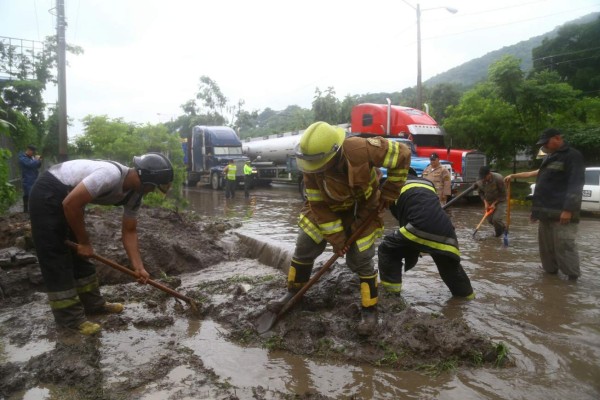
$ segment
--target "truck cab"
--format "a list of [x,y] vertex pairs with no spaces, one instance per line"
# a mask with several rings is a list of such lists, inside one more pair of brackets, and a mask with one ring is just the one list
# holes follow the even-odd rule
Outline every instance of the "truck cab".
[[243,182],[243,167],[248,158],[242,154],[242,144],[234,130],[225,126],[194,126],[190,134],[182,144],[187,175],[187,185],[194,185],[198,183],[209,184],[216,190],[221,189],[224,185],[224,180],[223,170],[232,159],[237,167],[236,181]]

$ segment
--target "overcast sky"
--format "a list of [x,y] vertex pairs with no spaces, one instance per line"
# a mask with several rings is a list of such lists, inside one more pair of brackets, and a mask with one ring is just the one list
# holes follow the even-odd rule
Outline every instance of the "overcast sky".
[[[180,105],[196,95],[200,76],[207,75],[217,82],[232,104],[243,98],[246,110],[283,109],[292,103],[309,109],[317,86],[323,91],[332,86],[341,100],[345,95],[398,91],[416,84],[417,57],[416,42],[416,1],[390,0],[304,0],[300,1],[278,0],[64,0],[68,27],[66,33],[67,42],[83,47],[84,54],[76,56],[67,53],[67,108],[69,116],[77,122],[69,130],[69,137],[80,133],[81,125],[77,121],[89,114],[124,118],[127,122],[150,123],[164,122],[182,113]],[[600,0],[505,0],[501,1],[467,0],[421,0],[422,59],[423,80],[490,52],[545,33],[566,22],[600,10]],[[0,0],[0,36],[42,41],[47,35],[56,35],[56,19],[52,11],[56,0]],[[48,102],[56,102],[57,89],[51,86],[45,95]],[[456,14],[448,12],[445,7],[458,9]]]

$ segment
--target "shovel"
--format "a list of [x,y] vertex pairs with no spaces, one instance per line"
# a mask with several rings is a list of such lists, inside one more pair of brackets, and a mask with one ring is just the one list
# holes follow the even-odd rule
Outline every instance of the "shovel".
[[[258,318],[255,325],[258,333],[262,334],[270,330],[281,317],[283,315],[297,303],[308,289],[318,281],[323,274],[325,274],[338,258],[339,254],[336,253],[323,265],[321,269],[314,274],[309,280],[284,306],[279,313],[275,313],[269,310],[265,310]],[[380,210],[377,209],[370,214],[359,227],[355,230],[347,241],[345,245],[349,246],[354,243],[375,217],[379,214]]]
[[492,207],[488,209],[474,231],[472,236],[474,238],[481,225],[482,225],[486,218],[494,212],[494,208]]
[[503,241],[504,247],[508,247],[509,243],[508,236],[510,222],[511,196],[511,191],[510,180],[507,184],[507,220],[506,227],[504,233]]
[[[198,307],[196,303],[193,299],[182,294],[166,286],[151,279],[147,279],[147,283],[159,289],[172,296],[182,300],[189,304],[193,311],[196,312],[198,311]],[[111,267],[129,275],[136,279],[138,278],[138,275],[133,271],[128,268],[110,260],[96,254],[92,254],[91,258],[95,259]],[[71,241],[67,240],[64,242],[69,246],[76,250],[77,244]]]
[[442,206],[442,210],[443,208],[444,210],[452,205],[460,199],[465,196],[469,194],[474,190],[477,188],[477,184],[475,183],[468,188],[464,191]]

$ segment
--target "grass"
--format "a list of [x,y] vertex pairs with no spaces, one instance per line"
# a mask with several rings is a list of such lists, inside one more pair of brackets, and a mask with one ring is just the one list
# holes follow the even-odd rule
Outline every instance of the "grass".
[[509,350],[507,345],[502,342],[499,342],[495,347],[496,353],[495,367],[501,367],[508,359]]
[[415,369],[423,371],[428,375],[434,377],[438,376],[443,373],[449,371],[455,370],[458,365],[458,361],[456,357],[452,357],[440,361],[434,364],[425,364],[420,366]]

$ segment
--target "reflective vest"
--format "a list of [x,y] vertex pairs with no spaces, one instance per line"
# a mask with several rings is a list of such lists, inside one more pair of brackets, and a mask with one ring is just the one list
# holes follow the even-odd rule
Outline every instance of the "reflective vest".
[[236,180],[237,168],[235,164],[229,164],[227,167],[227,179],[230,180]]

